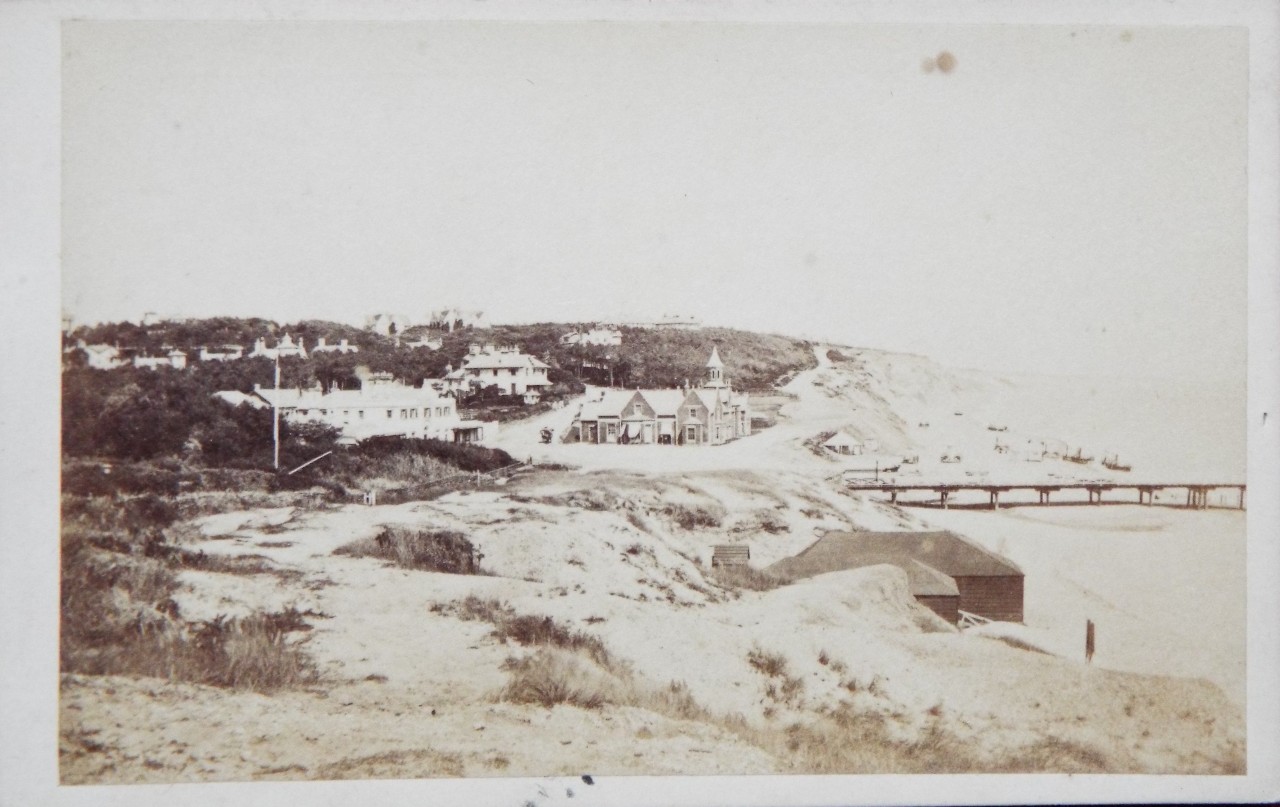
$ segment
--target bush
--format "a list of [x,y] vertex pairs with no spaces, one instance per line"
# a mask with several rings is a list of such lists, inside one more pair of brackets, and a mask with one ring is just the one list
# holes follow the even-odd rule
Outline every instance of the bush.
[[464,620],[485,621],[494,625],[493,636],[502,641],[511,640],[523,646],[535,646],[552,647],[581,653],[606,669],[612,669],[616,667],[602,642],[594,636],[564,627],[548,616],[517,615],[507,604],[495,599],[484,599],[470,595],[462,601],[451,606],[442,606],[440,610],[451,610],[459,618]]
[[725,514],[722,508],[699,504],[672,503],[665,506],[663,512],[674,520],[682,529],[689,530],[704,527],[719,527]]
[[734,590],[769,591],[791,582],[783,577],[743,565],[741,566],[712,566],[706,577],[723,587]]
[[622,681],[596,664],[576,653],[552,648],[542,648],[525,659],[508,659],[503,668],[512,674],[500,697],[504,700],[519,703],[535,703],[548,708],[558,704],[566,704],[588,709],[597,709],[608,703],[624,703],[628,697],[627,688]]
[[468,539],[460,533],[447,530],[414,530],[401,527],[388,527],[374,537],[353,542],[336,549],[334,554],[362,557],[376,557],[391,561],[405,568],[454,574],[481,574],[474,547]]
[[755,645],[749,652],[747,658],[749,664],[760,673],[770,677],[782,677],[786,675],[788,665],[784,656],[779,653],[770,653]]

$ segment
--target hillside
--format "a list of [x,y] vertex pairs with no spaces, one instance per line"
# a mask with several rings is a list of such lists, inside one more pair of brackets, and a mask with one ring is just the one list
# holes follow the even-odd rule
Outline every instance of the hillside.
[[[148,782],[272,778],[489,775],[932,771],[1231,772],[1243,766],[1243,718],[1215,686],[1199,681],[1114,672],[956,632],[911,600],[901,571],[887,566],[831,574],[770,590],[750,592],[708,573],[704,560],[714,542],[750,542],[760,563],[793,554],[810,542],[816,527],[886,527],[893,513],[797,475],[687,474],[664,480],[636,474],[539,473],[494,490],[388,507],[245,512],[198,519],[182,545],[214,557],[259,556],[259,570],[184,570],[175,603],[187,619],[205,620],[289,607],[310,616],[305,648],[321,677],[305,689],[255,695],[191,683],[68,674],[62,684],[64,781]],[[488,577],[422,571],[335,552],[389,525],[458,532],[480,547]]]
[[[447,364],[458,367],[472,342],[516,345],[524,352],[547,360],[565,379],[607,384],[611,373],[616,386],[671,387],[701,379],[712,345],[719,345],[729,379],[743,389],[768,390],[778,378],[814,366],[808,343],[790,337],[723,328],[701,328],[692,330],[624,328],[621,346],[562,345],[561,337],[586,323],[541,323],[441,332],[420,326],[407,329],[403,335],[408,341],[437,336],[443,343],[439,350],[397,346],[397,338],[335,322],[316,320],[280,324],[260,319],[214,318],[162,322],[146,326],[125,322],[80,327],[65,336],[66,343],[111,344],[124,349],[152,352],[175,347],[193,354],[203,346],[238,344],[249,350],[257,338],[265,338],[270,346],[287,333],[313,347],[322,337],[331,345],[345,339],[360,349],[360,354],[314,356],[294,370],[294,382],[326,381],[340,371],[345,381],[358,363],[377,371],[388,370],[407,383],[420,384],[423,378],[441,377]],[[246,374],[247,383],[268,383],[259,367]]]

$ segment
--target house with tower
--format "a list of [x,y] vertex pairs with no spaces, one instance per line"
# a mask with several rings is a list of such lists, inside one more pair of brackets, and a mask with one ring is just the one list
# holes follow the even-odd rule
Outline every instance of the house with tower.
[[698,388],[615,390],[608,390],[597,400],[584,403],[575,419],[572,433],[581,442],[601,444],[720,445],[750,434],[751,419],[748,394],[735,392],[724,375],[724,366],[717,349],[713,347],[706,369],[706,380]]

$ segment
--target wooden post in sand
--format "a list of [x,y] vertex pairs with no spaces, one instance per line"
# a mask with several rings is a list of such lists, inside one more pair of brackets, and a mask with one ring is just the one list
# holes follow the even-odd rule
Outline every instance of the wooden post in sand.
[[1087,618],[1086,623],[1086,628],[1085,651],[1086,663],[1091,663],[1095,650],[1095,624]]

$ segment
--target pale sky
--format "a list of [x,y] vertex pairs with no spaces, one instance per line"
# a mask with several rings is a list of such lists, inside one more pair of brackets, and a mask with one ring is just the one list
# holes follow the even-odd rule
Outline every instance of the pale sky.
[[[378,310],[417,316],[446,305],[483,309],[497,323],[695,315],[705,322],[926,354],[949,364],[1004,370],[1243,379],[1246,341],[1246,166],[1247,38],[1244,29],[861,26],[609,23],[85,23],[64,26],[63,308],[81,322],[165,315],[335,319],[357,323]],[[952,71],[925,70],[923,63],[945,49],[956,57]]]

